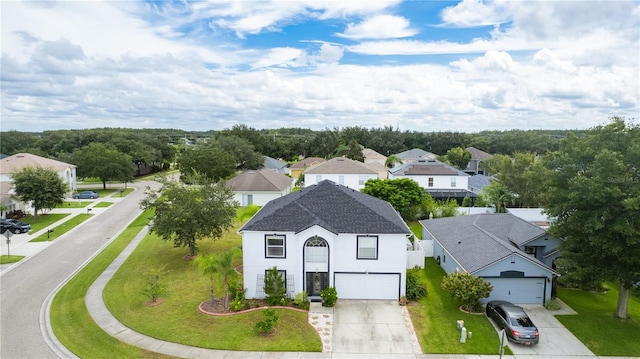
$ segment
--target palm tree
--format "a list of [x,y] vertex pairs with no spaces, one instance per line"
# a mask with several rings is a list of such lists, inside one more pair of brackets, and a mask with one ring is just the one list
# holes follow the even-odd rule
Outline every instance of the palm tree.
[[214,282],[216,274],[222,277],[225,289],[224,304],[224,308],[228,310],[229,282],[234,275],[238,274],[233,265],[233,260],[236,250],[232,249],[217,255],[213,254],[198,257],[195,261],[204,275],[209,277],[210,283],[210,292],[211,302],[213,305],[214,299]]
[[222,277],[225,289],[224,306],[225,309],[228,309],[229,286],[229,282],[232,277],[238,273],[235,269],[233,265],[233,259],[235,254],[235,250],[233,249],[222,253],[214,259],[214,267],[216,268],[216,272]]
[[216,263],[216,256],[213,254],[206,256],[201,256],[195,259],[194,263],[198,265],[203,274],[209,278],[210,282],[210,293],[211,303],[214,304],[214,277],[218,269]]
[[402,164],[402,160],[397,156],[392,154],[393,155],[388,156],[385,162],[385,166],[388,168],[392,168],[397,164]]

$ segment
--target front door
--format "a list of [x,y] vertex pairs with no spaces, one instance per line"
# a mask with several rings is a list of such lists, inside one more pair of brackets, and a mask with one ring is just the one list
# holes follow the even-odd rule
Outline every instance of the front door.
[[328,272],[306,272],[306,288],[308,296],[316,296],[316,297],[320,296],[320,292],[324,289],[328,287]]

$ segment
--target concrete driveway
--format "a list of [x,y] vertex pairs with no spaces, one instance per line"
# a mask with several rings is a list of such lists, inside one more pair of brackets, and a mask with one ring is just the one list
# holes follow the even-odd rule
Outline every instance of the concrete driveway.
[[341,300],[336,303],[333,312],[333,353],[381,354],[385,353],[404,354],[416,354],[413,343],[415,335],[405,321],[403,314],[403,307],[399,306],[398,301],[388,300]]
[[573,310],[563,303],[563,308],[557,311],[550,311],[546,309],[541,305],[521,305],[539,330],[540,336],[539,344],[532,346],[526,346],[509,342],[509,346],[515,355],[567,356],[596,356],[557,320],[554,314],[576,314]]

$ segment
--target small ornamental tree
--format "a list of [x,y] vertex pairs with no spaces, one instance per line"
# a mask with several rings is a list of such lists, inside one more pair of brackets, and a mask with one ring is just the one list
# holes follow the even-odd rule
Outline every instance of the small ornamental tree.
[[464,309],[470,312],[474,311],[478,312],[480,308],[479,299],[489,297],[493,288],[490,283],[479,277],[466,272],[455,272],[443,279],[441,284],[442,288],[446,291],[453,297],[462,301],[463,309]]
[[286,303],[286,282],[281,273],[279,273],[277,267],[273,267],[267,271],[264,281],[264,291],[266,296],[265,299],[266,303],[270,306],[278,305],[282,305]]
[[51,209],[64,202],[65,195],[68,189],[67,185],[54,169],[42,167],[25,167],[20,170],[11,173],[12,178],[16,195],[24,202],[30,202],[34,210],[34,217],[37,217],[39,211],[46,209]]

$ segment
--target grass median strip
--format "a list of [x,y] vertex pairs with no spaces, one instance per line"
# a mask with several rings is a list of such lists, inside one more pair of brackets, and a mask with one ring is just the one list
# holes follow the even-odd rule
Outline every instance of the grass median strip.
[[4,254],[0,256],[0,264],[5,264],[14,263],[19,261],[24,258],[24,256],[14,255],[9,256]]
[[57,226],[53,228],[50,233],[45,233],[31,240],[30,242],[39,242],[52,241],[56,239],[74,228],[79,225],[93,216],[92,214],[79,214]]
[[51,323],[56,337],[71,351],[80,358],[171,358],[171,357],[141,349],[122,342],[103,331],[92,319],[86,307],[85,296],[90,286],[135,236],[148,222],[149,213],[143,213],[116,239],[106,248],[90,263],[73,277],[57,294],[52,302],[51,309]]

